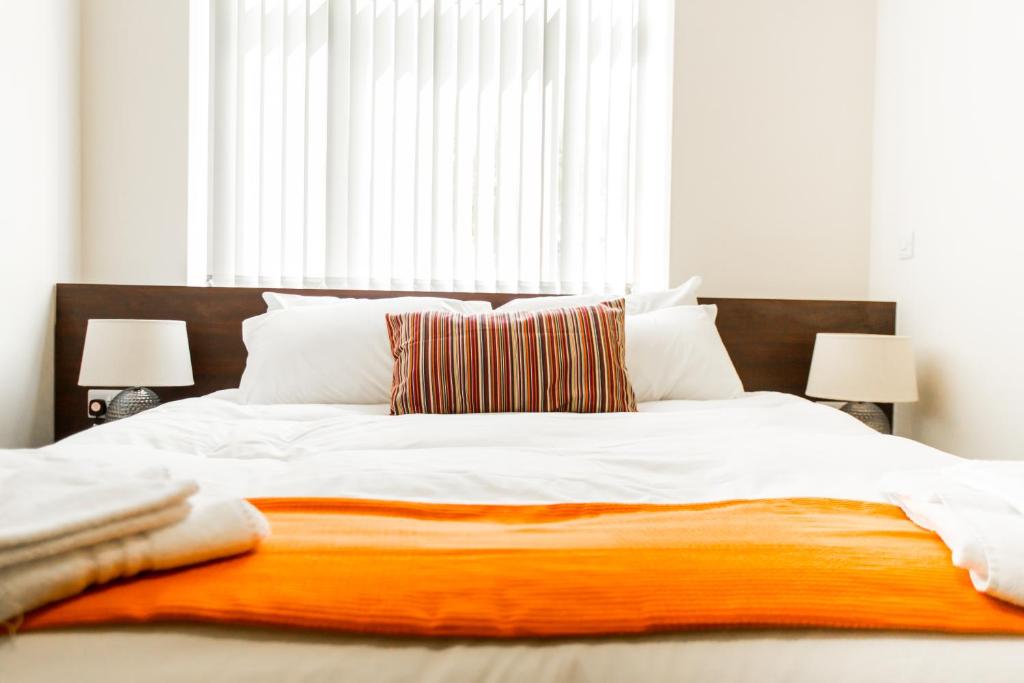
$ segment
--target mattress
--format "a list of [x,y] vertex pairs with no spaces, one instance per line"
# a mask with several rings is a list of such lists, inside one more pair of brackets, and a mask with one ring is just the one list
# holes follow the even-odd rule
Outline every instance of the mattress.
[[959,637],[924,634],[869,634],[858,632],[798,631],[719,632],[627,638],[502,642],[456,640],[430,641],[358,637],[327,633],[182,625],[155,625],[29,633],[0,646],[0,680],[7,682],[60,681],[126,683],[179,683],[183,681],[269,683],[292,681],[371,681],[375,683],[518,682],[665,682],[694,681],[725,682],[850,683],[914,681],[933,683],[1018,681],[1024,668],[1024,652],[1019,639],[1008,637]]
[[[568,502],[690,503],[735,499],[825,497],[884,502],[879,480],[892,471],[931,468],[958,460],[953,456],[901,438],[881,436],[837,410],[785,394],[753,393],[727,401],[668,401],[641,405],[638,414],[421,415],[389,417],[385,406],[243,405],[234,390],[168,404],[128,420],[92,428],[49,448],[125,469],[158,466],[198,479],[205,490],[248,496],[319,496],[464,503],[545,503]],[[336,680],[665,680],[955,680],[1008,680],[1024,665],[1022,642],[1012,638],[794,630],[673,634],[649,637],[505,642],[373,638],[312,632],[184,625],[91,628],[19,634],[0,647],[0,679],[23,680]]]

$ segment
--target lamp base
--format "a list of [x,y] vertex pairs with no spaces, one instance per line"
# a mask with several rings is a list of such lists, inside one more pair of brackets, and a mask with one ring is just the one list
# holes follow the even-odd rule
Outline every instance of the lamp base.
[[838,409],[856,418],[866,425],[883,434],[891,434],[891,426],[888,418],[879,406],[873,403],[865,402],[847,402]]
[[145,387],[131,387],[120,391],[109,403],[105,417],[107,421],[122,419],[155,407],[161,403],[156,393]]

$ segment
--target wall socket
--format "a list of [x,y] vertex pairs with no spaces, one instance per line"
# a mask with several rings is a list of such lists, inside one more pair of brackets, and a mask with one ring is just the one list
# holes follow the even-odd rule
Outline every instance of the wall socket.
[[122,389],[89,389],[87,399],[87,416],[91,419],[96,419],[89,413],[88,404],[97,399],[105,401],[109,405],[110,402]]

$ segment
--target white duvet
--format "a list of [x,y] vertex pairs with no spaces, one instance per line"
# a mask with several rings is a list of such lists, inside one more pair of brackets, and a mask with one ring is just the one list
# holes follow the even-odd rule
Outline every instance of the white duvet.
[[754,393],[726,401],[666,401],[641,405],[639,414],[513,414],[388,416],[386,406],[298,405],[261,406],[238,404],[234,389],[204,397],[173,402],[127,420],[94,427],[50,447],[98,462],[163,465],[175,475],[198,479],[203,490],[248,496],[330,496],[446,502],[539,503],[578,501],[687,503],[729,499],[808,496],[887,501],[879,482],[889,472],[933,468],[959,462],[958,458],[905,439],[881,436],[840,411],[786,394]]

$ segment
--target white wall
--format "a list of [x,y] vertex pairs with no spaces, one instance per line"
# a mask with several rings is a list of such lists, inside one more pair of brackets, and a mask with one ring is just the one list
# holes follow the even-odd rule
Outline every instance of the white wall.
[[148,284],[184,284],[186,279],[187,164],[188,0],[90,0],[82,3],[81,32],[82,185],[83,277],[88,282]]
[[74,0],[0,0],[0,153],[0,277],[5,290],[3,321],[0,325],[0,447],[36,446],[52,440],[52,401],[53,283],[77,278],[79,270],[78,213],[79,198],[78,157],[78,3]]
[[[948,451],[977,458],[1024,458],[1024,420],[1021,416],[1020,397],[1024,376],[1024,108],[1024,2],[1004,0],[881,0],[879,14],[876,133],[872,245],[871,296],[899,300],[899,331],[913,336],[918,352],[922,401],[898,410],[897,431]],[[901,261],[896,255],[902,237],[914,232],[915,258]]]
[[797,298],[864,298],[868,289],[868,274],[875,0],[679,0],[677,6],[674,120],[671,270],[673,282],[695,273],[704,274],[707,295]]

